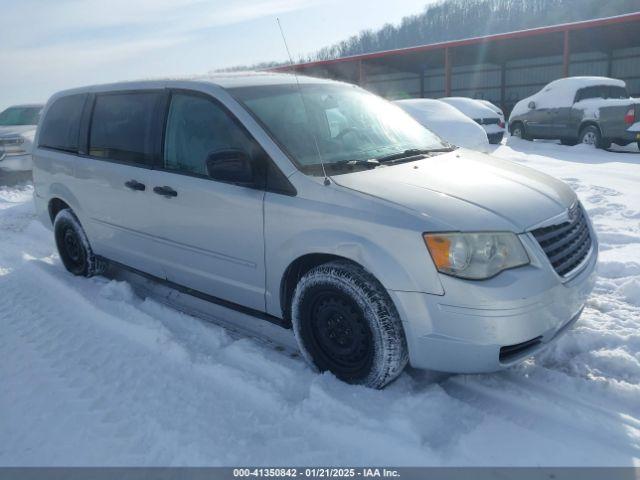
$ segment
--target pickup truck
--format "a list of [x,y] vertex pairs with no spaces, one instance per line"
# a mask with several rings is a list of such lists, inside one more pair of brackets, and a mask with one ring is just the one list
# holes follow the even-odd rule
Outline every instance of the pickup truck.
[[10,107],[0,113],[0,168],[5,169],[25,171],[32,169],[32,163],[31,152],[38,122],[40,114],[44,105],[36,104],[18,105]]
[[570,77],[551,82],[539,92],[518,102],[515,106],[509,118],[509,131],[514,136],[529,140],[538,138],[547,139],[559,139],[564,145],[587,144],[599,148],[609,148],[612,142],[624,146],[636,141],[640,149],[640,100],[631,98],[628,92],[624,81],[605,77]]

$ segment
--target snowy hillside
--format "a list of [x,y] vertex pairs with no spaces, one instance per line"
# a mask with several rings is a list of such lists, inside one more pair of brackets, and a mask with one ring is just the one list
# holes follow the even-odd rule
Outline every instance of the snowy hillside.
[[410,370],[382,392],[344,384],[331,376],[314,374],[300,358],[248,338],[240,338],[216,326],[134,295],[129,284],[102,278],[80,279],[67,274],[56,255],[51,233],[34,220],[30,186],[0,188],[0,465],[322,465],[640,465],[640,154],[595,151],[583,146],[572,147],[512,140],[494,152],[562,178],[578,192],[598,231],[601,248],[598,284],[577,326],[537,358],[502,373],[476,376],[455,376]]

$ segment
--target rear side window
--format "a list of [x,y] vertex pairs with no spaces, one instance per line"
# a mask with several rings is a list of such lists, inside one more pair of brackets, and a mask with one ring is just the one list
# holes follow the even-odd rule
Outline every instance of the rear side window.
[[608,98],[617,99],[626,99],[630,98],[630,96],[626,88],[624,87],[614,86],[610,86],[609,89]]
[[609,99],[625,99],[630,97],[625,87],[602,85],[600,86],[596,86],[586,87],[579,90],[576,95],[576,102],[583,100],[596,98]]
[[159,92],[139,92],[133,93],[102,94],[96,96],[91,123],[91,128],[89,144],[89,154],[96,157],[137,164],[152,165],[157,147],[157,132],[163,93]]
[[58,98],[51,106],[48,110],[42,124],[39,139],[39,146],[73,153],[77,153],[79,148],[79,132],[82,113],[87,96],[86,94],[79,94]]

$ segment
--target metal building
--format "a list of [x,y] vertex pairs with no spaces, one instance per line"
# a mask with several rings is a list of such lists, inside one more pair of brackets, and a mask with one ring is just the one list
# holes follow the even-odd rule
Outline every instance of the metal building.
[[294,70],[301,74],[339,79],[355,83],[388,98],[463,96],[487,99],[509,112],[517,101],[538,91],[550,81],[566,76],[587,75],[607,76],[626,80],[631,95],[640,97],[640,12],[625,15],[433,44],[274,68],[280,72]]

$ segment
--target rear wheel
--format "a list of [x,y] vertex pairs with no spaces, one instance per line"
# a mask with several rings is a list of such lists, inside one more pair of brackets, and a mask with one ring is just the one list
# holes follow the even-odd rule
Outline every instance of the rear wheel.
[[54,220],[54,234],[57,248],[63,264],[68,271],[75,275],[89,277],[100,274],[105,270],[105,262],[95,256],[92,250],[86,235],[75,214],[69,209],[62,209],[56,216]]
[[364,385],[374,388],[381,388],[396,378],[403,370],[408,360],[407,346],[402,325],[395,307],[384,288],[373,276],[360,267],[345,261],[335,261],[315,267],[301,278],[296,288],[292,303],[292,321],[296,337],[305,359],[320,371],[330,371],[345,382]]
[[511,135],[517,138],[519,138],[525,140],[530,140],[526,133],[524,125],[520,122],[517,122],[513,124],[511,131]]
[[611,143],[602,138],[600,130],[597,126],[593,125],[589,125],[581,130],[579,138],[579,142],[583,144],[603,149],[610,147]]

